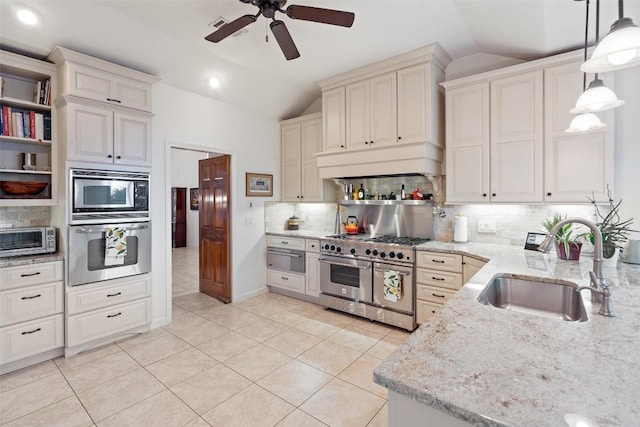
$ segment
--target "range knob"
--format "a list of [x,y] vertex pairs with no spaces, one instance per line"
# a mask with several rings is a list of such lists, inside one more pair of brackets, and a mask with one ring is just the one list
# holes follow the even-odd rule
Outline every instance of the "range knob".
[[404,258],[404,254],[402,253],[398,253],[397,255],[397,259],[402,259]]
[[373,255],[376,256],[378,255],[378,250],[374,249],[372,252]]
[[351,254],[355,254],[356,253],[356,249],[352,248],[350,251]]
[[336,252],[340,253],[342,249],[342,248],[338,246],[336,249]]
[[384,252],[380,252],[380,256],[381,258],[385,258],[386,257],[386,253]]
[[324,249],[327,250],[330,248],[329,244],[325,244]]
[[390,258],[395,258],[396,255],[395,252],[391,251],[392,252],[388,252],[390,253],[388,254]]
[[371,250],[370,249],[366,249],[365,252],[366,255],[370,255],[371,254]]
[[335,245],[331,245],[330,248],[332,251],[336,249]]

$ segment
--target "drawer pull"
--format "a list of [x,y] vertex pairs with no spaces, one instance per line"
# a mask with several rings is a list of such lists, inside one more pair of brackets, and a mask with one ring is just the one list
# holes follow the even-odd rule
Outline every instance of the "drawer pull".
[[440,260],[432,259],[432,262],[439,263],[445,263],[445,261],[444,260]]
[[30,331],[26,331],[21,333],[21,335],[25,335],[32,334],[36,332],[41,331],[41,328],[37,328],[37,329]]
[[447,280],[445,278],[441,278],[435,277],[432,276],[433,281],[434,280],[443,281]]
[[106,100],[110,102],[115,102],[120,104],[121,102],[120,100],[112,98],[107,98]]
[[28,274],[21,274],[21,277],[30,277],[42,274],[38,271],[39,272],[36,272]]
[[445,295],[441,295],[433,293],[432,292],[432,296],[440,298],[445,298]]
[[111,294],[107,294],[107,297],[113,297],[118,296],[122,294],[121,292],[116,292],[118,293]]
[[40,295],[42,294],[37,294],[37,295],[26,297],[22,297],[21,300],[25,300],[34,299],[42,296]]
[[282,279],[286,281],[288,281],[288,277],[281,276]]
[[285,244],[289,244],[289,242],[285,241],[281,241],[281,243],[287,245]]
[[123,313],[119,312],[118,313],[111,315],[107,315],[107,318],[113,318],[121,315]]

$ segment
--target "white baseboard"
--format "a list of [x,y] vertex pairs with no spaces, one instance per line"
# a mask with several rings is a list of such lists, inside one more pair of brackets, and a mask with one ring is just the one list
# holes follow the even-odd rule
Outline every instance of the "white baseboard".
[[255,296],[268,293],[269,292],[269,288],[265,285],[263,287],[236,295],[234,297],[233,302],[240,302]]

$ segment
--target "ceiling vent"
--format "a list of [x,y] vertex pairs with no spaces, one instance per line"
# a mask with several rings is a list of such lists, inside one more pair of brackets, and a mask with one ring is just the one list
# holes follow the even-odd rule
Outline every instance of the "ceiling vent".
[[[219,17],[209,23],[209,26],[214,28],[217,29],[221,27],[225,24],[229,22],[229,20],[223,17]],[[247,33],[248,33],[248,29],[241,29],[232,34],[233,38],[237,38]]]

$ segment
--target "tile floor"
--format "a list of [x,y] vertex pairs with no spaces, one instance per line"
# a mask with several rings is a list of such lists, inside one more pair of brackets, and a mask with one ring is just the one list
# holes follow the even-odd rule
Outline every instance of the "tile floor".
[[386,390],[372,382],[372,370],[409,335],[404,331],[325,309],[316,305],[271,293],[227,305],[197,292],[197,257],[192,249],[174,249],[174,288],[173,322],[167,326],[68,358],[60,358],[0,376],[0,425],[5,426],[293,426],[387,426]]

